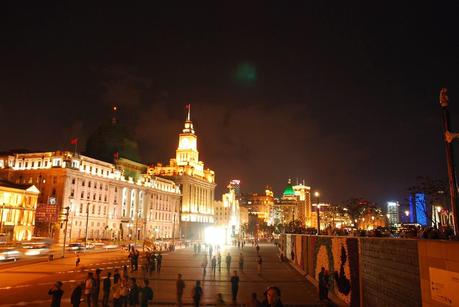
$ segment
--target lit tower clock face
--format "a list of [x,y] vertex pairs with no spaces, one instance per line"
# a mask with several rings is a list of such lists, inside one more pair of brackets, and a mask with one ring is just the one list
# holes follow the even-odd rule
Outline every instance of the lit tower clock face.
[[196,147],[196,141],[193,139],[186,138],[182,138],[180,141],[180,149],[195,149]]

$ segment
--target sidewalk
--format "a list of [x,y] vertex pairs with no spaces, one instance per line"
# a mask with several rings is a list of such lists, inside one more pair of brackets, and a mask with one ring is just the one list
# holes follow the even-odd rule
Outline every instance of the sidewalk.
[[[205,276],[201,267],[203,252],[199,255],[193,255],[193,248],[179,249],[163,258],[161,273],[154,272],[149,278],[150,284],[155,292],[153,305],[170,305],[175,303],[176,299],[175,281],[178,273],[182,273],[186,286],[183,297],[185,305],[192,303],[191,290],[197,280],[201,280],[204,293],[202,303],[209,306],[214,304],[218,293],[222,293],[226,304],[231,304],[231,288],[230,279],[235,269],[240,277],[240,283],[238,297],[238,304],[244,304],[248,302],[252,292],[256,292],[259,299],[263,300],[263,292],[268,286],[275,285],[281,289],[281,300],[285,305],[296,306],[324,306],[319,300],[316,288],[287,263],[280,263],[275,245],[261,245],[260,253],[263,259],[263,267],[261,275],[257,274],[256,253],[255,247],[245,245],[244,250],[240,250],[236,247],[229,247],[222,251],[222,265],[221,272],[217,271],[214,276],[210,268],[210,260]],[[229,251],[232,257],[232,263],[230,272],[226,271],[225,256]],[[239,253],[242,252],[245,263],[243,273],[238,270]],[[142,273],[135,274],[138,279],[143,279]]]

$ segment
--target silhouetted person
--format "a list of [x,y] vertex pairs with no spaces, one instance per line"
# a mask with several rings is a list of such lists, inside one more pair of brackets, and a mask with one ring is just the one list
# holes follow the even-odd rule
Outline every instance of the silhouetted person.
[[200,305],[201,298],[203,294],[203,291],[200,284],[200,283],[199,279],[196,283],[195,287],[193,289],[192,294],[193,302],[195,307],[199,307]]
[[140,291],[140,307],[148,307],[149,304],[153,299],[154,294],[153,291],[149,285],[149,281],[150,280],[146,279],[144,281],[144,286]]
[[64,292],[61,288],[62,286],[62,282],[58,281],[57,281],[53,287],[48,291],[48,295],[52,296],[51,307],[60,307],[61,301],[62,295],[63,297]]
[[111,273],[110,271],[107,275],[107,276],[103,281],[103,299],[102,303],[103,307],[107,307],[108,305],[109,298],[111,286]]
[[233,303],[236,303],[239,286],[239,282],[240,280],[238,274],[237,276],[237,271],[235,270],[233,275],[230,280],[231,284],[232,297]]
[[82,283],[77,284],[73,291],[72,290],[71,299],[71,303],[73,307],[79,307],[83,293],[84,286],[84,282],[80,282]]
[[226,263],[227,270],[229,273],[230,269],[231,263],[232,258],[229,252],[226,257],[226,261],[225,259]]
[[177,302],[178,306],[182,306],[182,300],[183,292],[185,287],[185,283],[182,279],[182,274],[178,274],[178,275],[177,279],[176,284]]

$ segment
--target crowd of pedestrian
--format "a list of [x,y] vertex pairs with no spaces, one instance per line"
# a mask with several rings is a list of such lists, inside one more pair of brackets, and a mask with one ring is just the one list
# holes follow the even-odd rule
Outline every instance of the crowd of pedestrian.
[[[141,255],[135,247],[131,246],[128,251],[128,264],[105,273],[99,268],[93,272],[89,272],[84,280],[76,284],[71,293],[70,300],[72,306],[76,307],[80,306],[95,307],[100,306],[105,307],[112,306],[117,307],[138,306],[142,307],[147,306],[152,302],[154,295],[153,289],[149,285],[148,273],[161,271],[162,253],[154,250],[148,250]],[[271,285],[263,294],[265,299],[259,301],[256,293],[252,293],[248,306],[261,307],[278,307],[282,306],[280,299],[280,289]],[[202,265],[204,275],[209,262],[212,273],[221,272],[222,256],[219,246],[204,245]],[[232,304],[238,303],[240,279],[239,273],[244,273],[244,256],[242,250],[239,255],[237,270],[233,271],[230,279]],[[51,307],[61,306],[61,300],[64,294],[62,287],[62,282],[58,281],[48,292],[51,299]],[[204,291],[200,280],[195,280],[191,289],[191,297],[194,306],[200,306]],[[183,296],[187,285],[179,272],[176,282],[176,300],[177,306],[183,306]],[[257,261],[257,273],[262,275],[262,261],[260,246],[256,243]],[[227,273],[231,271],[232,255],[228,252],[224,257]],[[222,294],[218,293],[216,299],[216,306],[227,306]],[[138,271],[140,261],[144,272],[143,279],[134,277],[133,273]],[[195,255],[201,253],[202,244],[194,244],[193,249]],[[244,242],[239,240],[239,249],[243,248]],[[80,265],[80,258],[77,254],[76,266]]]

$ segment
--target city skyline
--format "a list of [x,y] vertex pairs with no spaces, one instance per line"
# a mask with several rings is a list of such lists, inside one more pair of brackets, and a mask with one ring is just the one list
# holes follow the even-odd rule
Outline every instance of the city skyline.
[[[137,7],[95,7],[90,12],[81,7],[10,6],[5,9],[4,27],[5,47],[1,52],[2,73],[0,85],[3,95],[0,129],[4,134],[1,151],[18,148],[40,150],[71,149],[70,138],[79,137],[81,146],[100,123],[108,119],[111,106],[119,105],[121,123],[131,128],[139,142],[142,162],[167,162],[177,146],[176,136],[182,126],[186,104],[192,103],[195,128],[200,137],[199,147],[202,158],[216,173],[217,195],[222,195],[230,179],[239,178],[243,192],[261,192],[268,183],[279,196],[289,177],[303,179],[315,190],[320,190],[324,201],[338,202],[354,196],[362,196],[383,206],[387,200],[404,200],[417,175],[427,175],[437,178],[447,177],[438,96],[441,87],[449,87],[453,126],[458,120],[457,46],[453,44],[456,5],[451,5],[449,9],[431,4],[419,4],[414,11],[409,5],[380,7],[378,11],[346,4],[330,7],[304,4],[300,6],[267,6],[261,10],[249,4],[244,10],[215,6],[202,11],[191,8],[158,7],[142,10]],[[240,22],[234,22],[233,13],[240,16]]]

